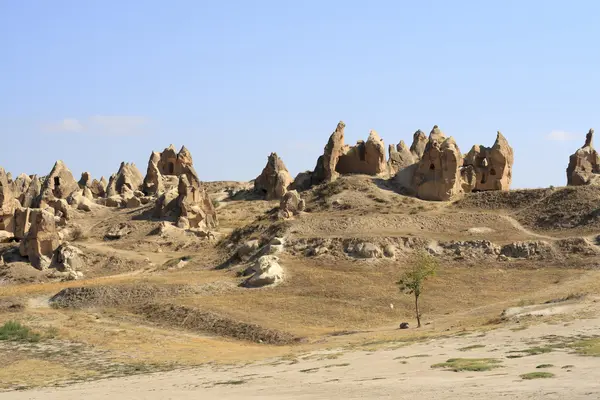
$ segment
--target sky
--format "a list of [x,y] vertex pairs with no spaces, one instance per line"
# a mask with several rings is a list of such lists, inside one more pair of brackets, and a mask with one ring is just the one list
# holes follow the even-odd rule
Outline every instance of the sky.
[[475,144],[491,146],[499,129],[514,148],[513,188],[564,186],[569,155],[583,145],[588,128],[600,127],[600,23],[600,2],[589,0],[420,1],[286,0],[160,0],[0,0],[0,166],[13,173],[47,175],[56,160],[62,159],[77,177],[85,170],[97,178],[115,173],[122,161],[134,162],[144,174],[150,154],[173,144],[178,148],[184,145],[191,151],[196,169],[202,180],[250,180],[259,175],[271,152],[277,152],[293,175],[312,168],[339,120],[346,122],[346,143],[353,144],[375,129],[387,144],[410,140],[418,128],[428,133],[435,124],[455,139],[464,154]]

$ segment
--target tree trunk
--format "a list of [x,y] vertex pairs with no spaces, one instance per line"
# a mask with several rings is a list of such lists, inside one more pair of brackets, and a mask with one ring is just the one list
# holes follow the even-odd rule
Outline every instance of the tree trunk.
[[415,295],[415,307],[417,322],[417,328],[419,328],[421,327],[420,314],[418,302],[418,295]]

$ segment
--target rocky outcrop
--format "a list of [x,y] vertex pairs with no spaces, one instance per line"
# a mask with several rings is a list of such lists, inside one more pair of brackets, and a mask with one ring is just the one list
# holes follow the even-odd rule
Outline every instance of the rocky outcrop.
[[567,185],[571,186],[592,185],[600,185],[600,157],[593,146],[593,138],[594,130],[590,129],[586,136],[586,140],[583,146],[570,156],[569,164],[566,171],[567,175]]
[[388,162],[388,168],[390,175],[395,175],[399,171],[403,169],[408,167],[413,164],[418,160],[405,143],[402,139],[397,145],[389,145],[388,151],[389,155]]
[[21,241],[19,249],[21,256],[28,257],[31,264],[38,269],[45,269],[50,265],[54,252],[60,244],[60,240],[56,228],[54,215],[46,210],[38,209],[31,209],[29,218],[31,225],[24,239]]
[[150,157],[148,164],[147,171],[143,184],[143,192],[147,195],[158,195],[164,191],[163,177],[160,171],[159,164],[161,160],[161,153],[153,152]]
[[0,167],[0,231],[5,231],[13,233],[14,229],[14,221],[13,216],[15,211],[20,205],[14,196],[12,182],[10,182],[8,174]]
[[[464,158],[463,164],[467,170],[463,173],[464,179],[468,184],[464,186],[472,189],[470,191],[509,190],[512,179],[512,168],[514,161],[513,149],[502,134],[499,131],[494,145],[490,148],[483,146],[475,145]],[[472,169],[473,173],[468,170]]]
[[265,255],[258,258],[254,264],[247,270],[244,275],[252,274],[251,276],[244,281],[242,285],[249,288],[256,288],[276,284],[282,281],[284,276],[284,270],[278,262],[279,258],[273,255]]
[[410,151],[417,160],[421,159],[425,151],[427,145],[428,139],[426,134],[420,130],[417,130],[413,135],[413,141],[410,148]]
[[42,185],[40,194],[34,203],[34,206],[42,208],[50,201],[57,199],[65,199],[73,193],[79,190],[79,186],[77,182],[74,178],[71,172],[63,162],[64,161],[58,160],[55,164],[49,175],[45,179]]
[[85,187],[90,188],[92,184],[92,180],[91,175],[89,172],[83,172],[79,181],[78,182],[79,187],[82,189],[87,188]]
[[386,170],[385,150],[385,146],[383,141],[375,131],[371,130],[368,138],[366,142],[362,141],[357,142],[356,146],[350,147],[344,146],[341,154],[335,168],[336,172],[342,174],[359,174],[378,175]]
[[95,179],[93,179],[90,186],[90,190],[94,198],[104,198],[106,195],[106,191],[108,183],[107,182],[104,176],[99,181]]
[[291,218],[292,216],[300,214],[305,208],[305,200],[301,198],[300,194],[295,190],[290,190],[283,196],[280,202],[280,206],[279,215],[283,218]]
[[68,243],[62,243],[56,250],[51,261],[50,268],[54,269],[66,280],[76,280],[82,278],[83,274],[81,271],[85,265],[83,252],[78,248]]
[[266,200],[282,199],[286,192],[288,187],[292,183],[292,179],[282,159],[275,153],[270,153],[267,163],[262,172],[254,181],[254,191],[265,196]]
[[463,191],[460,171],[463,162],[461,154],[459,149],[452,137],[447,138],[436,124],[432,130],[422,158],[417,165],[412,181],[412,186],[416,193],[417,197],[426,200],[446,201]]
[[330,182],[336,179],[339,174],[336,169],[339,159],[343,154],[344,150],[344,133],[345,123],[341,120],[330,137],[327,144],[324,149],[324,153],[317,161],[317,165],[313,173],[313,183]]
[[38,198],[40,197],[42,188],[42,181],[35,175],[31,176],[31,181],[27,189],[21,197],[20,201],[22,207],[33,207]]
[[127,198],[133,196],[133,192],[140,189],[144,179],[138,168],[132,162],[131,164],[122,162],[117,173],[112,175],[107,186],[106,193],[108,197],[119,195],[123,196]]

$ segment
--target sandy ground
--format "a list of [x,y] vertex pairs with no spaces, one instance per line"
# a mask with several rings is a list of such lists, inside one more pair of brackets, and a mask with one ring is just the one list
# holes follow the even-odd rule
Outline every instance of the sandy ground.
[[[489,399],[600,399],[600,358],[576,355],[571,348],[554,348],[551,352],[517,358],[506,358],[523,350],[584,336],[588,337],[600,334],[600,318],[597,313],[593,318],[558,323],[533,325],[525,329],[503,328],[491,331],[404,345],[398,344],[372,351],[338,350],[302,355],[297,358],[273,359],[243,366],[214,366],[78,384],[62,388],[50,388],[0,394],[2,400],[63,399],[243,399],[252,398],[275,399],[323,399],[328,398],[363,399],[379,398],[410,399],[420,398],[429,399],[484,398]],[[430,367],[451,358],[493,358],[501,361],[501,367],[486,372],[454,372]],[[522,380],[520,374],[543,371],[555,373],[555,377],[547,379]],[[541,363],[554,365],[545,369],[536,369]]]

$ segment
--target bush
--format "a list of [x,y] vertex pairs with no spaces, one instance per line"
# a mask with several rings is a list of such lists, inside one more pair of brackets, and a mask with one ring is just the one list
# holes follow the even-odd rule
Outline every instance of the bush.
[[556,376],[552,373],[548,372],[532,372],[526,374],[520,375],[521,378],[525,380],[540,379],[552,378]]
[[20,324],[19,322],[13,321],[7,321],[4,325],[0,327],[0,340],[11,341],[16,341],[37,342],[40,340],[41,336],[37,333],[34,332],[29,328]]

